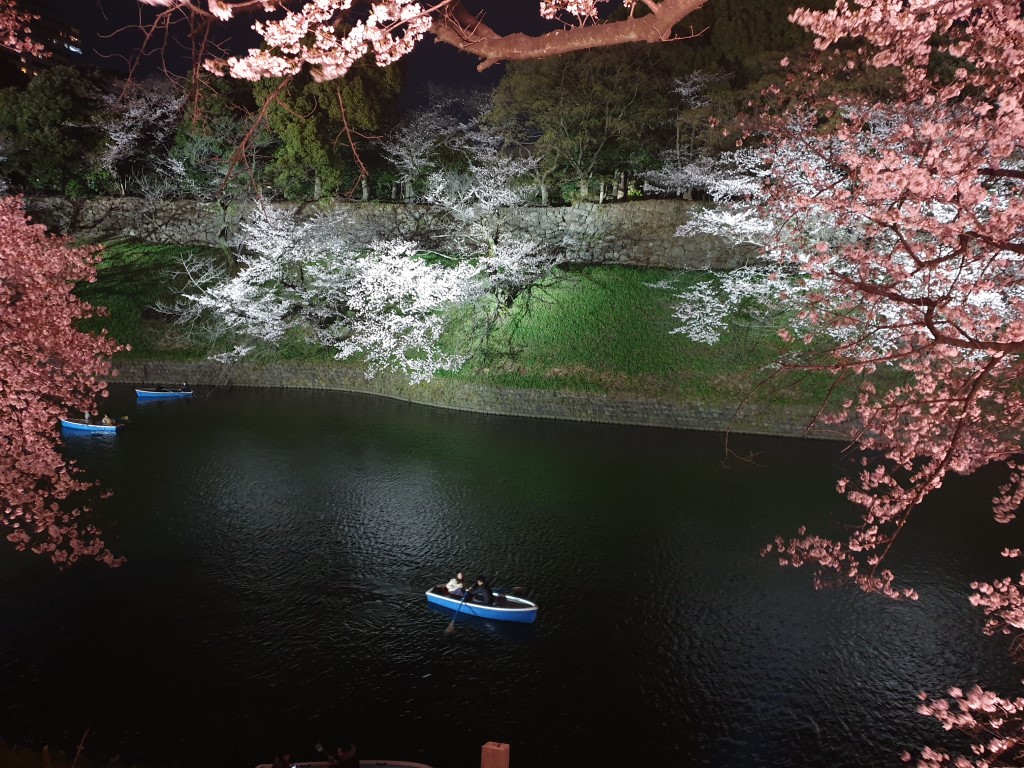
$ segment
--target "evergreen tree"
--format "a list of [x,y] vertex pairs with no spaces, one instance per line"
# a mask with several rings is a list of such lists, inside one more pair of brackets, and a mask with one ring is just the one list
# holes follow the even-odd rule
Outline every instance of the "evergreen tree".
[[364,178],[360,149],[368,146],[368,135],[382,130],[392,122],[401,82],[397,67],[380,68],[368,61],[353,67],[343,79],[317,83],[307,74],[297,75],[280,91],[281,80],[260,81],[253,86],[257,100],[262,103],[273,97],[267,111],[268,126],[278,143],[273,153],[268,173],[275,190],[289,199],[313,199],[352,192],[356,181]]
[[0,91],[0,138],[4,145],[4,158],[0,163],[3,173],[18,187],[34,193],[65,193],[75,196],[88,190],[101,176],[92,173],[92,166],[102,146],[103,136],[98,117],[103,105],[103,92],[97,75],[61,65],[43,72],[31,80],[26,89],[8,88]]
[[658,147],[657,129],[665,126],[670,109],[669,96],[673,72],[671,61],[658,49],[642,46],[620,46],[510,65],[495,94],[493,119],[499,124],[510,126],[509,133],[533,139],[529,150],[538,158],[541,168],[555,166],[565,179],[577,185],[579,198],[586,199],[591,196],[590,184],[595,177],[608,177],[644,152],[644,147]]

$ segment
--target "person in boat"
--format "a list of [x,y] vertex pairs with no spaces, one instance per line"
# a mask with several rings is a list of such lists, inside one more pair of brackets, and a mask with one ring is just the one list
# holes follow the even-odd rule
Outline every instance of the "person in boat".
[[494,604],[494,598],[492,590],[488,585],[485,577],[481,575],[477,577],[475,585],[470,589],[468,593],[471,599],[475,602],[490,605]]
[[450,596],[461,597],[464,593],[465,587],[463,574],[460,570],[444,587]]
[[85,424],[92,424],[92,417],[90,411],[84,411],[83,414],[83,420]]
[[291,753],[285,752],[276,756],[273,763],[273,768],[291,768],[293,763]]
[[332,768],[359,768],[359,761],[355,745],[350,740],[343,740],[336,750],[335,755],[331,757],[330,761]]
[[107,426],[113,426],[116,422],[108,414],[104,414],[101,420],[101,424]]

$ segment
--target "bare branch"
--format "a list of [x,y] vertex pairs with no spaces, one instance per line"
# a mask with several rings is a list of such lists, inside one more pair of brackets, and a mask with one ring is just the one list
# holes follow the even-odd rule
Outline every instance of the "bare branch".
[[706,4],[707,0],[663,0],[659,4],[647,3],[653,12],[647,15],[614,22],[558,30],[535,36],[518,33],[503,36],[496,33],[458,5],[449,8],[436,20],[431,31],[439,41],[482,59],[477,69],[481,71],[503,61],[513,61],[545,58],[575,51],[640,42],[656,43],[685,38],[675,36],[672,29],[683,20]]

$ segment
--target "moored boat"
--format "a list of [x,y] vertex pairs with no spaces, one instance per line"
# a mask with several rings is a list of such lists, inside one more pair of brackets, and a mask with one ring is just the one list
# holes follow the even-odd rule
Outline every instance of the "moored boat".
[[138,398],[180,398],[191,397],[194,391],[190,388],[154,387],[156,388],[136,388],[136,393]]
[[114,433],[123,427],[124,423],[117,423],[108,425],[100,423],[91,423],[84,419],[76,419],[70,418],[68,419],[60,418],[61,426],[66,429],[92,432],[109,433]]
[[445,607],[457,612],[461,615],[475,616],[490,619],[526,623],[532,623],[537,619],[538,607],[536,603],[521,597],[494,591],[494,604],[488,605],[448,594],[444,586],[430,588],[426,593],[428,603]]

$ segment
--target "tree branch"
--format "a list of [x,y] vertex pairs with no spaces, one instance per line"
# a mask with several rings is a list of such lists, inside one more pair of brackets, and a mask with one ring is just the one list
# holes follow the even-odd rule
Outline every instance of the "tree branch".
[[518,33],[503,36],[496,33],[478,18],[469,13],[459,4],[452,5],[436,18],[431,31],[439,41],[482,59],[477,68],[480,72],[499,62],[536,59],[594,48],[641,42],[652,43],[681,39],[673,34],[673,28],[685,18],[705,5],[708,0],[661,0],[651,13],[641,17],[595,25],[558,30],[535,36]]
[[1024,180],[1024,170],[1005,169],[1001,168],[982,167],[978,171],[983,175],[1001,178],[1011,178]]

